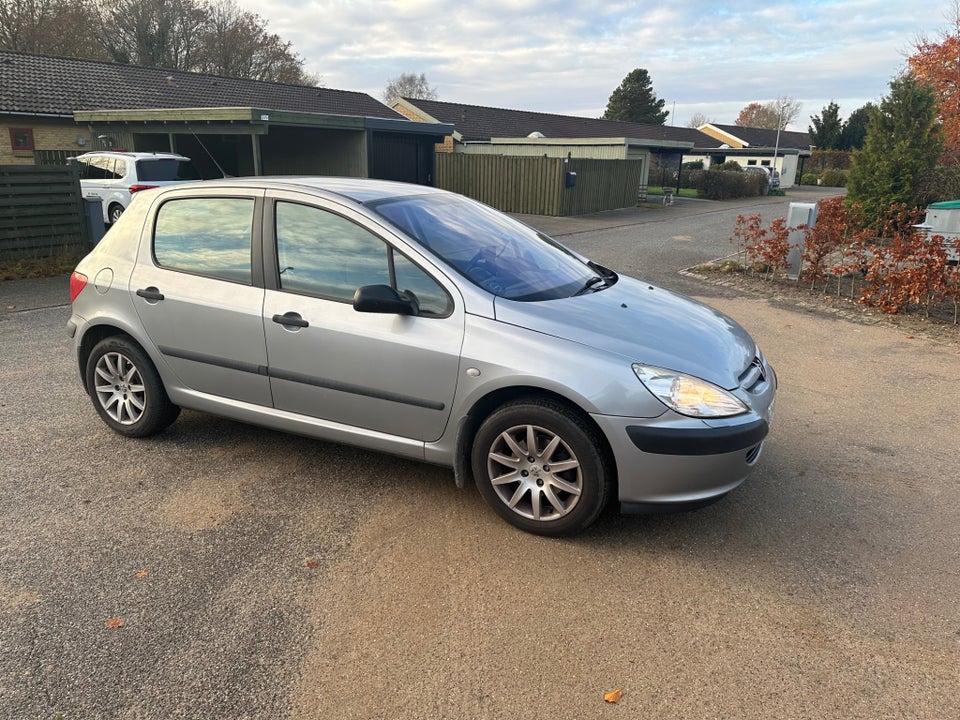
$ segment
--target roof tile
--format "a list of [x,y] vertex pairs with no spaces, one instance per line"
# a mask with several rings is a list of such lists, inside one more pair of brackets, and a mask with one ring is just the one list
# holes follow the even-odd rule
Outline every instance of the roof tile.
[[214,76],[167,69],[0,51],[0,111],[10,113],[70,115],[77,110],[190,108],[207,107],[252,107],[276,110],[395,119],[407,119],[365,93]]

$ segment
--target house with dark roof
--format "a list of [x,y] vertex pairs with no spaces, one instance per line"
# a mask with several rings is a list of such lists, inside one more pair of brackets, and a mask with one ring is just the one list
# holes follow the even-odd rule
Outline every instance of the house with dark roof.
[[216,166],[230,175],[283,174],[303,173],[375,177],[433,184],[433,144],[442,143],[453,130],[448,125],[414,122],[364,93],[212,76],[166,69],[0,51],[0,165],[63,161],[63,157],[94,149],[181,152],[200,166]]
[[453,125],[453,133],[437,151],[441,152],[532,157],[586,158],[612,160],[639,160],[643,162],[642,184],[646,185],[650,166],[653,161],[678,167],[682,156],[695,147],[696,141],[689,129],[617,121],[408,98],[402,98],[392,103],[394,109],[415,121]]
[[757,165],[774,169],[779,172],[782,188],[788,188],[794,185],[798,176],[802,173],[803,163],[812,153],[809,136],[807,132],[743,127],[734,125],[707,124],[699,127],[698,131],[709,139],[699,144],[691,154],[693,159],[703,159],[707,166],[733,160],[746,167]]

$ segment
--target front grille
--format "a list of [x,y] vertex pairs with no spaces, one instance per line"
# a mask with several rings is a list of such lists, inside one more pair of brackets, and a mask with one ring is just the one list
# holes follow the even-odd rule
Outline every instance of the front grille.
[[765,381],[765,373],[761,359],[756,356],[738,378],[740,387],[749,392],[754,392],[757,387]]

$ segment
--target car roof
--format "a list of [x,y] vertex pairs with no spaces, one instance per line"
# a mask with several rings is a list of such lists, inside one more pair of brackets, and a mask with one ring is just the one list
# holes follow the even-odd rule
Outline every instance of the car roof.
[[361,204],[389,198],[431,194],[432,195],[451,194],[446,191],[428,186],[392,181],[363,178],[308,176],[246,176],[203,181],[203,185],[233,187],[250,185],[263,188],[296,190],[303,189],[333,193],[347,198]]
[[154,159],[174,159],[186,161],[191,159],[187,157],[176,153],[152,152],[118,151],[90,151],[76,157],[83,158],[97,156],[112,156],[130,158],[135,160]]

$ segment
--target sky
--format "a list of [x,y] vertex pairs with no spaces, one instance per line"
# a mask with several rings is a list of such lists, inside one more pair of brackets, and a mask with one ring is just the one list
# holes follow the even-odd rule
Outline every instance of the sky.
[[803,103],[801,112],[789,129],[804,130],[831,100],[838,103],[843,118],[867,102],[876,102],[889,91],[888,83],[901,70],[918,37],[938,38],[954,14],[952,0],[743,0],[739,2],[579,0],[238,0],[239,5],[268,21],[268,30],[291,42],[307,73],[318,75],[324,87],[365,92],[380,101],[387,82],[405,72],[424,73],[442,101],[590,117],[601,117],[610,95],[630,71],[641,66],[649,72],[654,92],[672,114],[666,124],[686,126],[696,112],[719,124],[732,124],[743,106],[787,96]]

